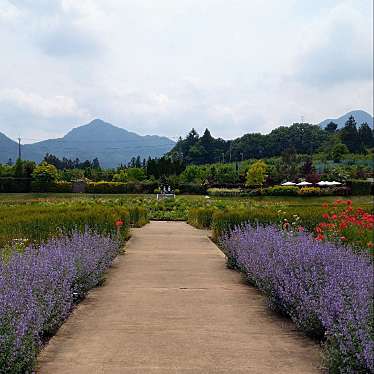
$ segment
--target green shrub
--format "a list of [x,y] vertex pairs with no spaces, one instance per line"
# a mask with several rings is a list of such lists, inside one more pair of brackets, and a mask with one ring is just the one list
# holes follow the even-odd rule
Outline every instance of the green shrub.
[[248,191],[247,195],[250,196],[260,196],[265,194],[265,190],[264,190],[260,188],[255,188],[257,189],[252,189]]
[[72,184],[73,183],[64,181],[52,182],[46,182],[37,180],[33,180],[31,184],[31,191],[34,192],[42,192],[63,193],[71,193],[72,191]]
[[103,194],[125,194],[130,193],[134,194],[147,193],[153,193],[158,186],[157,182],[111,182],[102,181],[98,182],[91,182],[87,184],[86,189],[86,193]]
[[351,180],[347,182],[347,184],[351,189],[352,196],[353,195],[368,195],[372,193],[373,183],[369,181],[365,180]]
[[192,183],[180,183],[179,186],[180,191],[185,194],[198,194],[202,195],[206,194],[207,190],[207,187],[204,185]]
[[134,207],[132,207],[128,208],[129,214],[130,224],[134,227],[141,227],[147,223],[149,222],[147,210],[145,208],[138,206]]
[[212,196],[225,197],[240,197],[249,196],[248,192],[242,190],[238,188],[229,188],[231,189],[225,188],[209,188],[207,191],[208,195]]
[[210,228],[212,223],[213,215],[216,209],[212,208],[194,208],[189,210],[188,219],[188,223],[195,227],[203,229],[204,228]]
[[253,216],[250,210],[226,210],[222,211],[216,211],[213,216],[212,222],[213,236],[216,240],[224,233],[234,228],[234,227],[253,220]]
[[296,186],[275,186],[273,187],[269,187],[265,189],[265,193],[266,195],[275,196],[295,196],[298,194],[299,190],[300,189]]
[[74,230],[84,231],[87,226],[99,233],[110,234],[116,234],[116,229],[115,222],[120,219],[124,224],[121,231],[124,235],[128,235],[128,230],[130,226],[130,215],[127,209],[122,207],[113,207],[98,205],[90,205],[79,203],[72,203],[68,204],[23,205],[2,207],[0,214],[0,248],[14,239],[26,239],[30,242],[39,243],[53,237],[68,233]]
[[351,192],[351,188],[346,186],[336,186],[334,187],[330,187],[322,189],[321,194],[321,195],[328,196],[328,195],[333,196],[348,196],[352,194]]
[[294,206],[290,205],[280,210],[273,206],[256,206],[245,208],[234,209],[232,208],[220,210],[216,210],[213,216],[211,227],[213,230],[213,236],[216,240],[224,233],[232,229],[236,226],[248,222],[254,225],[261,224],[265,225],[272,224],[280,224],[285,218],[291,223],[296,215],[300,217],[299,225],[312,232],[316,226],[321,220],[322,215],[324,211],[322,206],[312,206],[302,205]]
[[63,193],[70,193],[72,192],[73,184],[70,182],[63,181],[59,181],[52,184],[51,187],[48,192]]
[[33,179],[36,181],[48,183],[54,182],[57,178],[58,176],[58,172],[57,168],[53,165],[46,162],[43,162],[34,168],[32,175]]

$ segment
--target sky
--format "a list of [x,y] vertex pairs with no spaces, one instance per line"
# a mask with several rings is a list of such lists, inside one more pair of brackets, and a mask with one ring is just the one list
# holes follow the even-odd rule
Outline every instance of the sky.
[[317,123],[327,118],[337,117],[351,110],[361,109],[373,114],[373,0],[116,0],[0,0],[0,131],[12,138],[22,137],[24,143],[62,136],[72,128],[98,118],[140,134],[157,134],[175,138],[186,133],[193,127],[201,133],[207,126],[213,135],[229,139],[251,132],[267,133],[279,126],[301,121]]

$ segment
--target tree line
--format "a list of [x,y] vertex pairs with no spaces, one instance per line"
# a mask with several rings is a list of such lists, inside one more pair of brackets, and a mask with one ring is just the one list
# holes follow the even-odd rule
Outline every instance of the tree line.
[[285,126],[278,127],[268,134],[250,133],[233,140],[226,140],[213,138],[208,128],[201,137],[193,128],[184,139],[180,138],[175,146],[168,155],[175,159],[180,159],[189,164],[203,164],[221,162],[241,161],[247,159],[258,159],[279,156],[288,149],[292,148],[298,154],[313,154],[317,152],[323,152],[330,151],[335,148],[337,153],[366,153],[368,149],[374,147],[374,133],[366,122],[358,126],[352,115],[342,129],[338,129],[338,125],[332,122],[323,129],[319,126],[306,123],[295,123],[289,127]]
[[[339,169],[334,165],[335,175],[341,179],[347,175],[354,177],[366,177],[373,173],[368,168],[355,162],[354,158],[369,158],[361,155],[374,148],[373,130],[365,123],[358,127],[353,117],[350,117],[344,127],[339,130],[337,125],[331,122],[323,129],[318,126],[302,123],[296,123],[289,127],[279,127],[267,135],[257,134],[248,134],[233,140],[214,139],[207,128],[201,137],[193,128],[184,139],[180,138],[174,148],[167,154],[159,158],[142,159],[138,156],[112,170],[101,168],[99,159],[81,161],[78,159],[72,160],[65,158],[60,159],[52,154],[45,154],[43,164],[55,166],[58,180],[71,181],[80,180],[128,182],[126,181],[159,181],[162,185],[166,184],[175,185],[180,181],[188,183],[199,183],[218,184],[243,182],[245,172],[254,159],[266,159],[269,183],[276,183],[301,177],[313,181],[319,179],[314,164],[331,162],[338,163],[344,159],[352,160],[352,166],[342,165]],[[32,178],[36,164],[32,161],[17,160],[16,165],[0,165],[0,177]]]

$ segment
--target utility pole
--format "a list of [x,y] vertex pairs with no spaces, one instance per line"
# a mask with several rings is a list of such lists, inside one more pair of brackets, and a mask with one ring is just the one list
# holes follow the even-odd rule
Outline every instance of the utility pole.
[[21,139],[19,136],[18,141],[18,157],[21,161]]

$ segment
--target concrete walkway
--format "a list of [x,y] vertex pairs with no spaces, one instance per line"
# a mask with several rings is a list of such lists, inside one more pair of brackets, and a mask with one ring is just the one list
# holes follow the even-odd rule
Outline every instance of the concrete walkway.
[[55,374],[88,374],[105,373],[111,374],[184,373],[188,374],[253,373],[317,373],[320,364],[319,349],[314,343],[297,332],[292,323],[273,314],[267,308],[265,299],[254,289],[243,283],[239,274],[226,268],[224,258],[215,245],[209,240],[205,231],[195,229],[183,222],[153,222],[143,228],[134,230],[133,235],[127,246],[127,255],[119,257],[110,271],[105,286],[91,291],[86,299],[78,307],[39,356],[37,372]]

